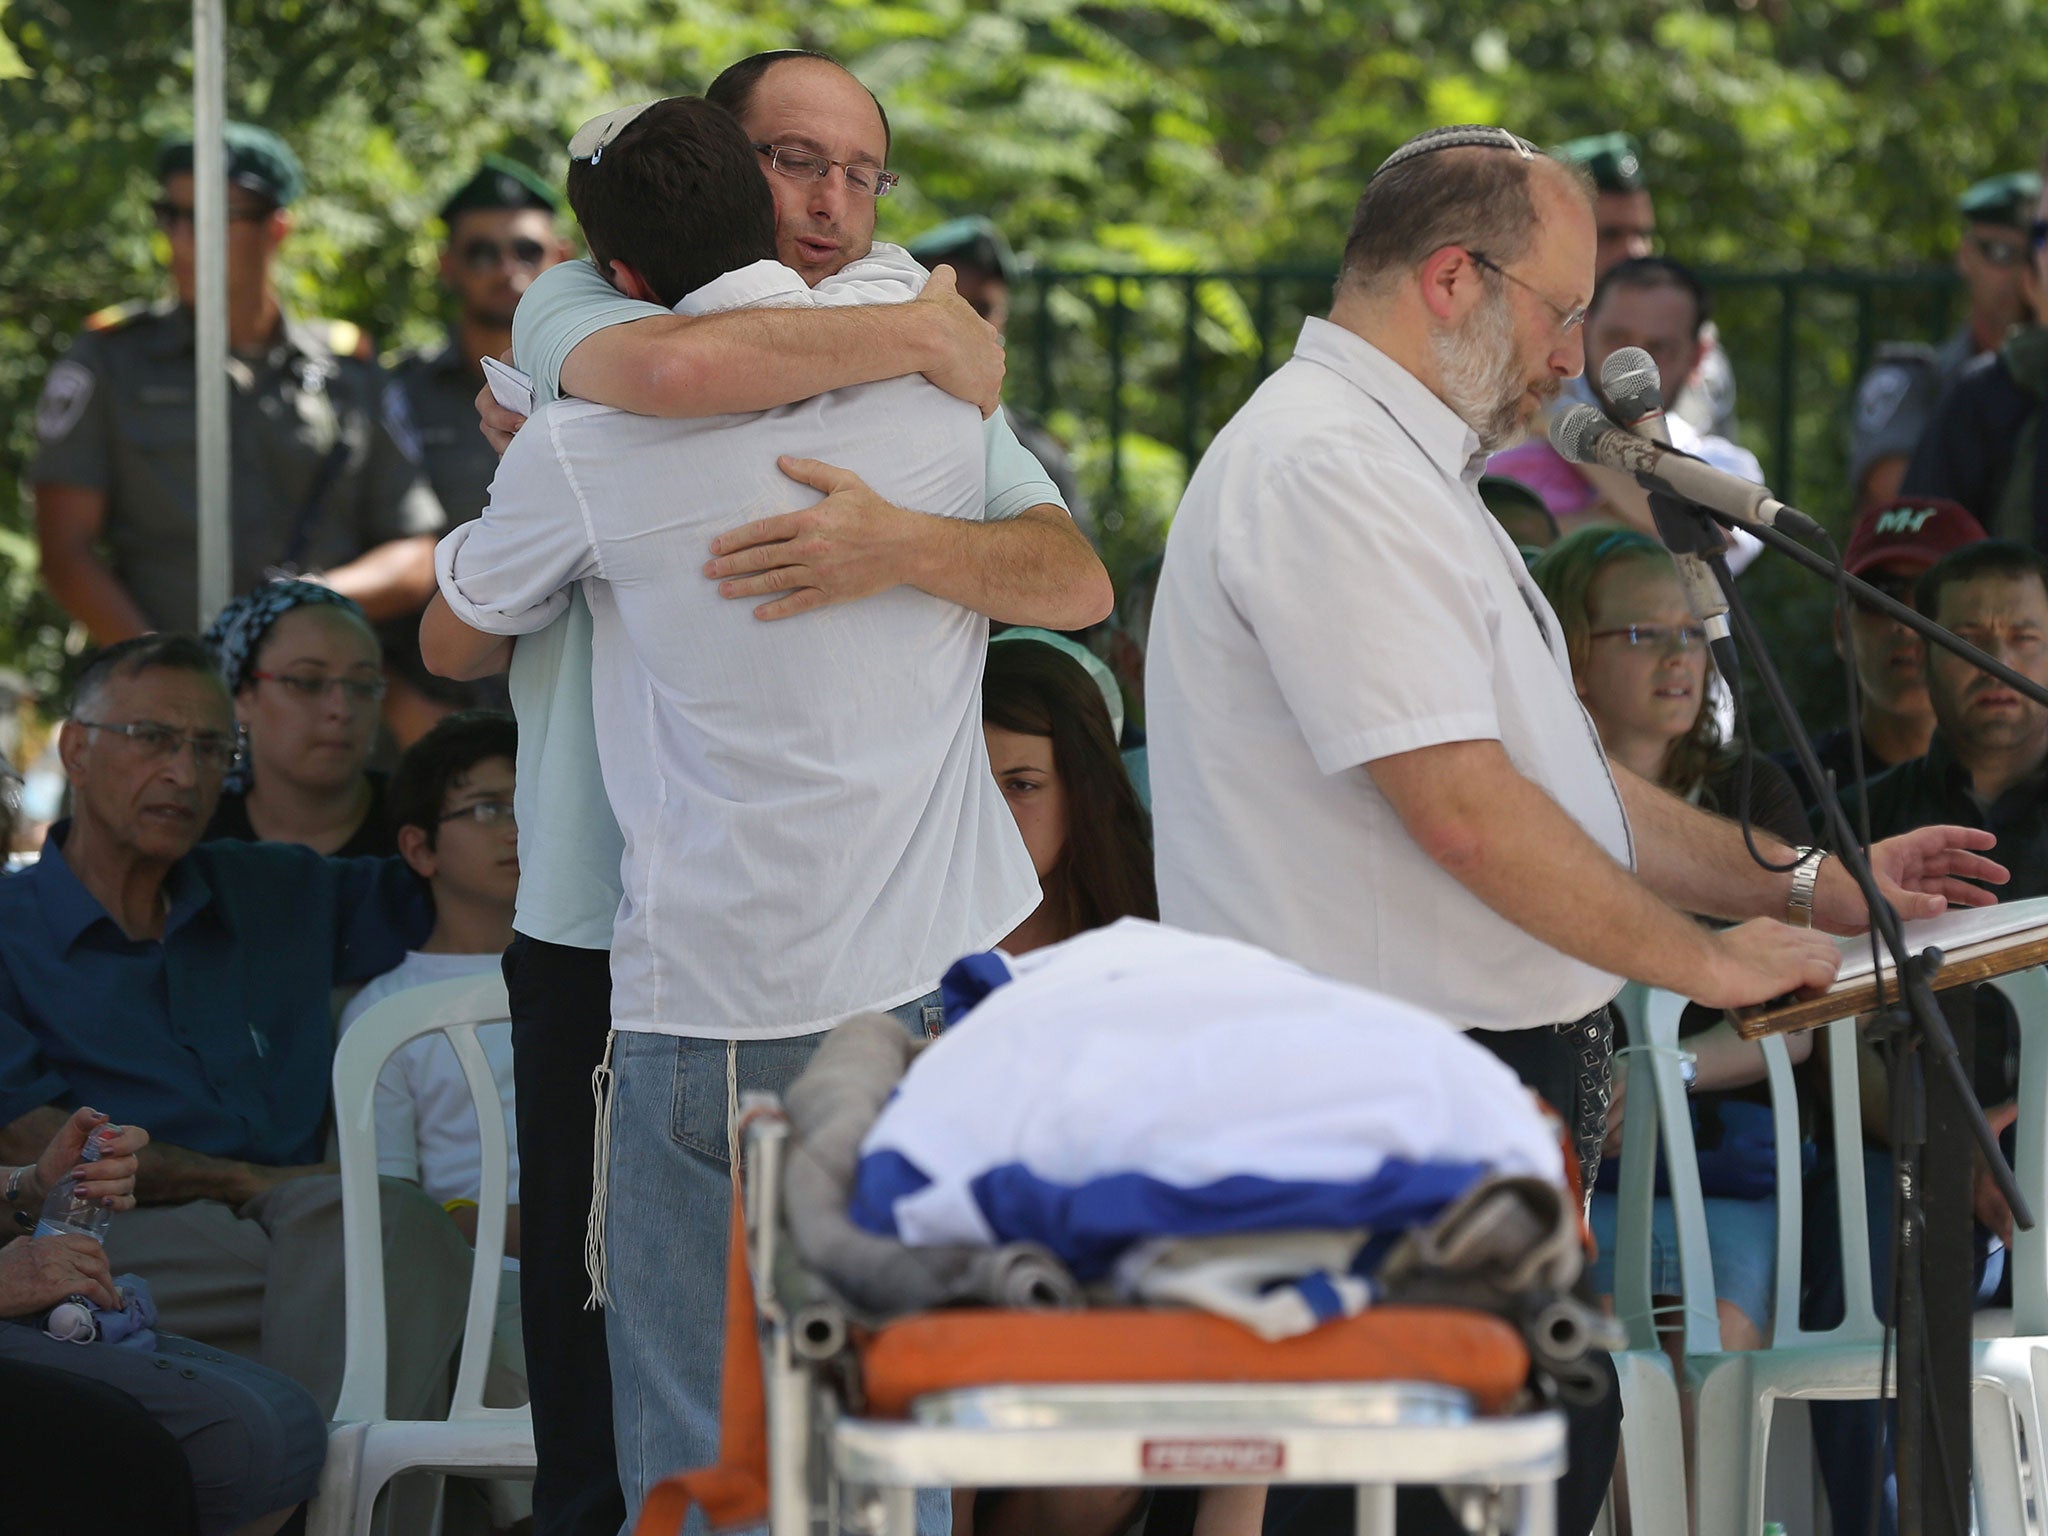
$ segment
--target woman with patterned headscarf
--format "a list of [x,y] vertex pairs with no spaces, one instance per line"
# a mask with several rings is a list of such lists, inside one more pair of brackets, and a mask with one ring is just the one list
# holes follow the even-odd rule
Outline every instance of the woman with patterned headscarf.
[[230,602],[205,634],[215,649],[248,743],[245,759],[227,785],[205,837],[297,843],[331,856],[388,855],[396,852],[395,832],[384,813],[385,776],[366,768],[379,728],[385,686],[379,641],[359,606],[349,598],[312,582],[289,580],[266,584]]

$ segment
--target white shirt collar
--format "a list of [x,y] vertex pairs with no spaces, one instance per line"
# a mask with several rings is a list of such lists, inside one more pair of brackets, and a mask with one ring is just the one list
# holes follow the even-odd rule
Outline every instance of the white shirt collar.
[[816,292],[876,283],[906,284],[906,298],[921,288],[929,273],[902,247],[877,241],[866,255],[857,259],[811,288],[796,271],[775,260],[764,259],[724,274],[688,294],[673,307],[675,314],[694,316],[759,305],[788,306],[813,304]]
[[1293,357],[1323,365],[1384,407],[1396,423],[1448,478],[1473,483],[1483,467],[1486,458],[1476,434],[1456,413],[1407,369],[1351,330],[1311,316],[1305,320]]
[[688,294],[672,307],[675,313],[685,316],[699,316],[720,311],[766,304],[810,304],[811,290],[798,273],[776,260],[764,259],[724,274]]

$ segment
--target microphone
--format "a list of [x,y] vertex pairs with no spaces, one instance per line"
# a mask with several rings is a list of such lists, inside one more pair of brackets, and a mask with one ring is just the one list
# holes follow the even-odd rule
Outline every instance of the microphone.
[[1601,368],[1600,391],[1612,408],[1613,419],[1627,431],[1666,446],[1672,442],[1666,423],[1660,376],[1654,362],[1644,348],[1623,347],[1610,354]]
[[1549,439],[1556,451],[1569,462],[1602,465],[1650,482],[1651,486],[1726,516],[1777,527],[1812,538],[1822,531],[1810,517],[1772,497],[1766,489],[1713,467],[1688,454],[1615,427],[1595,408],[1579,405],[1560,413],[1550,422]]
[[[1652,495],[1651,508],[1660,539],[1671,552],[1689,609],[1706,629],[1713,643],[1729,638],[1726,596],[1704,557],[1724,553],[1727,547],[1718,527],[1707,518],[1686,515],[1661,495]],[[1600,389],[1622,427],[1647,441],[1669,446],[1670,440],[1658,372],[1654,362],[1643,348],[1629,347],[1615,350],[1601,367]]]

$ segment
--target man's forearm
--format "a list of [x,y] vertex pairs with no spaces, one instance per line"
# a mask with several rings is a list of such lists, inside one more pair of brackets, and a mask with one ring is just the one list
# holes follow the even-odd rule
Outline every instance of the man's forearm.
[[1366,768],[1400,814],[1409,833],[1441,867],[1494,912],[1553,948],[1592,967],[1693,996],[1712,961],[1708,936],[1702,927],[1652,894],[1588,835],[1548,794],[1513,768],[1499,742],[1477,741],[1430,748],[1375,761]]
[[153,1142],[140,1153],[135,1195],[139,1204],[168,1204],[210,1199],[233,1207],[243,1205],[273,1186],[293,1178],[334,1171],[326,1165],[275,1167],[209,1155],[163,1142]]
[[106,646],[147,632],[154,628],[125,586],[97,554],[88,549],[57,549],[46,546],[41,560],[44,582],[65,612],[85,627],[95,645]]
[[836,389],[923,372],[943,362],[941,333],[927,305],[909,303],[812,309],[748,309],[701,317],[652,317],[598,330],[578,343],[561,365],[561,393],[642,415],[688,418],[765,410]]
[[423,662],[434,675],[461,681],[470,681],[504,672],[510,665],[513,639],[475,629],[456,616],[438,589],[429,600],[420,624],[420,646]]
[[1113,586],[1099,558],[1066,512],[1050,504],[1031,508],[1015,518],[987,523],[929,516],[906,574],[909,585],[1005,624],[1037,626],[1057,630],[1079,630],[1106,618],[1114,605]]
[[354,599],[372,621],[401,618],[418,612],[436,590],[433,563],[434,539],[427,534],[393,540],[372,549],[352,561],[324,572],[321,579],[326,585]]
[[[1764,869],[1748,854],[1740,824],[1701,810],[1616,763],[1611,769],[1628,811],[1641,881],[1665,900],[1687,912],[1727,920],[1786,916],[1792,876]],[[1752,827],[1756,848],[1773,863],[1788,864],[1794,851],[1771,833]]]

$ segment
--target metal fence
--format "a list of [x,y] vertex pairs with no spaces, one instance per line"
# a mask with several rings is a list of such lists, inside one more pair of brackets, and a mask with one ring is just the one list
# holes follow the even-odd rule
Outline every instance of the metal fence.
[[[1290,354],[1303,317],[1328,308],[1333,262],[1232,270],[1138,271],[1040,268],[1025,274],[1013,310],[1011,398],[1030,406],[1072,442],[1106,534],[1163,517],[1210,438],[1264,377]],[[1947,270],[1897,271],[1705,271],[1721,338],[1736,371],[1742,437],[1763,461],[1775,490],[1821,516],[1846,509],[1846,440],[1853,387],[1883,341],[1938,341],[1959,314],[1959,283]],[[1134,484],[1133,456],[1145,456],[1144,485]]]

